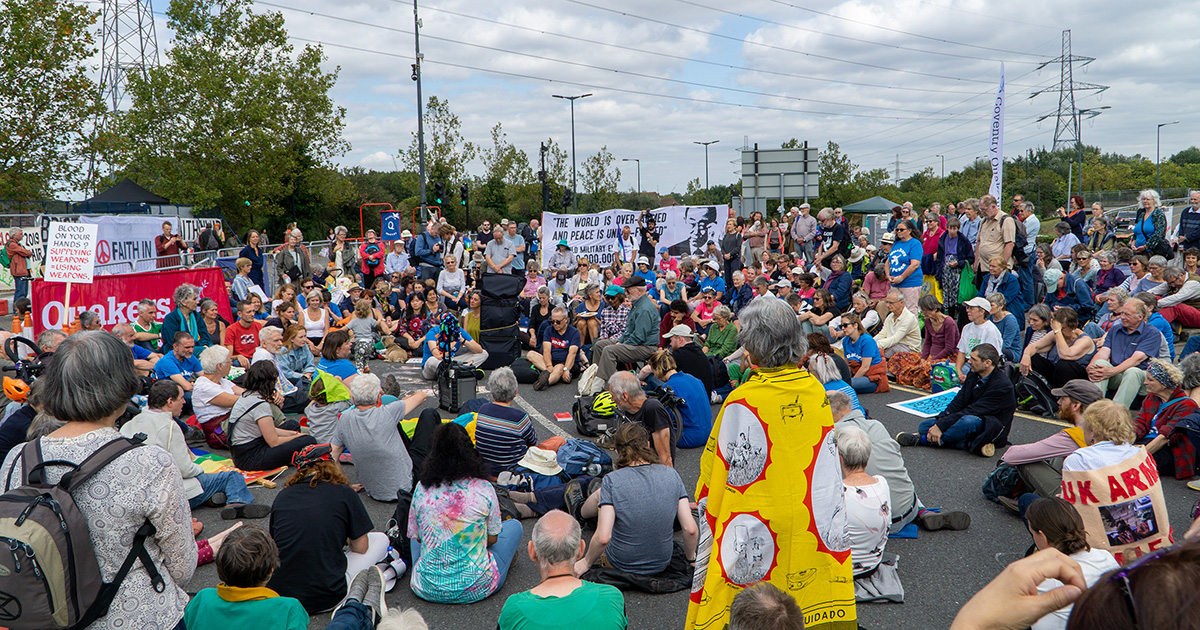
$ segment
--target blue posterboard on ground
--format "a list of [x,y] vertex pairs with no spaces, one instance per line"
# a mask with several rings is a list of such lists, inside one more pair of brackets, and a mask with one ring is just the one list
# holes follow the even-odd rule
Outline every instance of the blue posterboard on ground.
[[931,418],[940,415],[948,406],[958,392],[960,388],[957,387],[935,394],[901,402],[889,403],[889,407],[923,418]]

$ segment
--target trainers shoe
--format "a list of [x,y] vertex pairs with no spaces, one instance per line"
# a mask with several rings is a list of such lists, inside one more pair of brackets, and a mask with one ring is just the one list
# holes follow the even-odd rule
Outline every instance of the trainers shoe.
[[715,391],[710,395],[710,400],[711,404],[719,404],[723,402],[721,395]]
[[230,504],[221,510],[221,516],[223,520],[250,519],[259,519],[267,517],[271,511],[271,507],[266,505],[258,504]]
[[201,429],[194,427],[190,427],[185,437],[185,442],[188,447],[203,447],[207,446],[207,441],[204,433]]
[[539,375],[534,387],[535,391],[540,391],[544,390],[548,387],[549,383],[549,378],[550,374],[549,371],[542,371]]
[[371,572],[379,570],[373,566],[359,572],[353,577],[345,597],[337,606],[335,610],[343,607],[347,603],[353,601],[366,605],[366,595]]
[[207,504],[211,507],[222,507],[226,505],[227,501],[226,493],[217,491],[208,499]]
[[916,433],[906,432],[900,432],[895,436],[895,440],[902,446],[915,446],[920,444],[920,435]]
[[564,500],[567,512],[577,520],[582,522],[581,509],[586,499],[580,484],[577,480],[573,480],[567,483],[564,489]]
[[588,486],[587,491],[587,496],[589,497],[599,490],[601,486],[602,480],[600,477],[593,477]]
[[1016,514],[1020,514],[1019,504],[1017,500],[1006,496],[997,496],[997,502],[1004,507]]
[[995,452],[995,445],[991,443],[986,443],[981,447],[980,452],[982,456],[986,457],[990,457],[994,456]]
[[919,519],[920,525],[929,531],[937,531],[943,529],[957,531],[965,530],[969,528],[971,520],[969,514],[961,511],[951,511],[949,512],[929,512]]
[[366,587],[363,599],[359,601],[373,610],[376,616],[374,621],[377,622],[386,616],[388,611],[384,596],[385,590],[385,581],[381,570],[378,565],[374,565],[360,573],[366,572]]
[[339,463],[353,465],[354,463],[351,453],[347,452],[344,452],[339,455]]

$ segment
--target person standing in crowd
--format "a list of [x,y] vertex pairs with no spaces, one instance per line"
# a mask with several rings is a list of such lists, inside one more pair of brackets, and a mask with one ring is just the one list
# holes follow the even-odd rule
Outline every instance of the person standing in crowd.
[[742,270],[743,264],[741,258],[743,240],[735,219],[729,219],[726,223],[726,232],[722,237],[720,245],[723,259],[723,265],[726,279],[731,278],[734,271]]
[[1157,190],[1148,189],[1141,192],[1139,196],[1140,207],[1137,212],[1133,229],[1134,252],[1148,257],[1156,255],[1165,256],[1169,255],[1169,244],[1166,239],[1167,221]]
[[1084,201],[1082,196],[1075,195],[1070,197],[1069,202],[1070,209],[1058,208],[1057,215],[1063,218],[1063,222],[1068,223],[1071,233],[1075,236],[1077,241],[1081,242],[1085,239],[1084,226],[1088,217],[1088,213],[1084,211]]
[[1178,251],[1183,252],[1190,248],[1200,247],[1200,190],[1192,190],[1189,194],[1189,205],[1181,211],[1179,222],[1175,229],[1172,241],[1173,245]]
[[436,280],[444,264],[444,252],[445,244],[439,233],[440,223],[436,220],[431,220],[427,225],[426,231],[416,238],[413,252],[419,268],[420,280]]
[[749,251],[744,252],[744,260],[749,261],[758,261],[764,249],[764,245],[767,227],[761,212],[755,211],[750,214],[750,217],[743,229],[742,235],[745,249]]
[[251,261],[251,270],[249,276],[250,280],[256,285],[265,290],[265,285],[263,272],[264,268],[264,253],[261,246],[262,238],[260,234],[257,230],[251,230],[247,233],[246,240],[247,244],[239,252],[238,257],[247,259]]
[[[333,229],[333,242],[329,248],[329,257],[334,269],[340,270],[343,277],[347,278],[351,281],[359,280],[361,272],[359,265],[359,252],[351,243],[347,242],[347,227],[339,225]],[[367,287],[370,283],[363,282]]]
[[156,267],[160,269],[179,266],[181,262],[180,253],[183,243],[179,235],[173,233],[174,225],[169,221],[163,221],[162,226],[162,234],[155,237],[154,241],[157,258]]
[[821,234],[822,238],[820,247],[814,258],[814,264],[819,264],[828,269],[831,269],[832,257],[836,254],[847,255],[849,251],[849,236],[844,228],[837,222],[832,209],[824,208],[818,214],[817,218],[821,226]]
[[981,212],[981,221],[978,232],[978,241],[976,248],[975,270],[978,283],[985,275],[984,270],[993,258],[999,258],[1007,269],[1011,268],[1011,263],[1016,236],[1016,220],[1001,211],[998,207],[996,198],[990,195],[984,195],[979,201]]
[[956,316],[959,309],[960,279],[963,269],[974,266],[974,252],[968,238],[960,229],[961,221],[956,217],[952,216],[947,219],[947,230],[940,238],[934,260],[934,275],[940,284],[947,313]]
[[18,227],[9,228],[8,238],[5,248],[5,254],[9,260],[9,271],[14,281],[14,302],[28,296],[30,277],[29,260],[32,255],[31,251],[22,245],[23,233],[22,229]]
[[554,627],[586,628],[592,630],[626,630],[627,624],[623,594],[615,587],[581,580],[575,573],[574,565],[584,557],[586,547],[578,521],[561,510],[551,510],[539,519],[533,529],[528,547],[528,555],[538,569],[540,580],[531,590],[509,596],[501,610],[497,624],[499,630],[542,630]]
[[1005,446],[1016,407],[1016,399],[1012,383],[1005,370],[999,369],[1000,355],[996,347],[989,343],[980,343],[970,353],[971,371],[963,381],[961,388],[942,414],[921,422],[917,433],[900,432],[895,439],[901,446],[934,445],[961,449],[987,457],[994,456],[996,445]]
[[811,216],[811,207],[809,203],[805,202],[798,207],[799,213],[791,224],[791,234],[796,255],[803,256],[803,261],[811,261],[813,257],[813,242],[816,236],[817,228],[817,220]]
[[360,262],[360,270],[363,280],[363,285],[367,287],[374,287],[375,281],[386,273],[384,264],[386,253],[383,243],[379,242],[375,230],[367,230],[365,241],[359,246],[358,255]]
[[312,277],[311,263],[308,252],[301,243],[302,236],[299,230],[292,230],[287,236],[287,245],[275,254],[275,264],[280,283],[298,283],[302,280]]
[[915,315],[922,281],[920,270],[923,251],[921,241],[916,238],[916,226],[912,221],[904,220],[897,224],[895,231],[897,241],[892,245],[888,259],[888,282],[903,296],[905,308]]
[[493,231],[493,238],[487,245],[485,249],[485,260],[487,264],[487,273],[511,273],[514,268],[513,263],[519,255],[516,251],[514,242],[506,238],[502,227],[496,226]]
[[510,222],[507,227],[507,232],[503,238],[511,244],[514,253],[514,257],[510,265],[510,273],[516,275],[523,276],[525,272],[525,264],[527,248],[527,243],[525,237],[518,233],[518,225],[514,222]]
[[638,253],[640,257],[644,257],[648,260],[654,259],[656,253],[661,232],[657,227],[656,220],[648,210],[637,216],[637,224],[640,236],[640,241],[638,249]]
[[1025,254],[1028,258],[1033,259],[1033,255],[1037,242],[1036,236],[1041,232],[1041,220],[1036,216],[1034,205],[1030,202],[1014,202],[1014,212],[1017,217],[1024,224],[1027,237],[1027,243],[1025,247]]
[[[787,575],[803,571],[807,581],[803,589],[787,591],[800,607],[821,620],[808,625],[812,629],[827,630],[842,624],[852,627],[856,619],[851,561],[846,537],[845,503],[833,431],[833,421],[824,387],[815,377],[800,369],[809,345],[791,308],[783,300],[754,300],[741,314],[745,353],[756,369],[722,407],[701,460],[696,492],[701,533],[685,629],[691,630],[722,624],[736,593],[764,579],[788,589]],[[751,549],[764,550],[761,564]]]

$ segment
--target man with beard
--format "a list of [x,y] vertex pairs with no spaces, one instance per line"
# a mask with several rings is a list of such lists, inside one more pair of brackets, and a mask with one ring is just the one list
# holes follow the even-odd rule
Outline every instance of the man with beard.
[[[1033,492],[1044,497],[1054,496],[1060,490],[1063,459],[1086,444],[1080,424],[1083,413],[1089,405],[1102,398],[1100,387],[1086,379],[1072,379],[1061,387],[1050,391],[1057,398],[1059,418],[1072,426],[1034,443],[1010,446],[1001,459],[1002,464],[1015,467],[1028,488]],[[1017,502],[1001,497],[1001,502],[1014,509]]]

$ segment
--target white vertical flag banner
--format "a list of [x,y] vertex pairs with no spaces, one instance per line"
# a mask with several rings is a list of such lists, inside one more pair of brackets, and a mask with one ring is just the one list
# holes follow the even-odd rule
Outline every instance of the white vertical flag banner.
[[1003,140],[1005,91],[1004,84],[1004,65],[1002,61],[1000,81],[994,105],[991,121],[989,156],[992,169],[992,178],[989,193],[998,200],[1001,200],[1003,180]]

